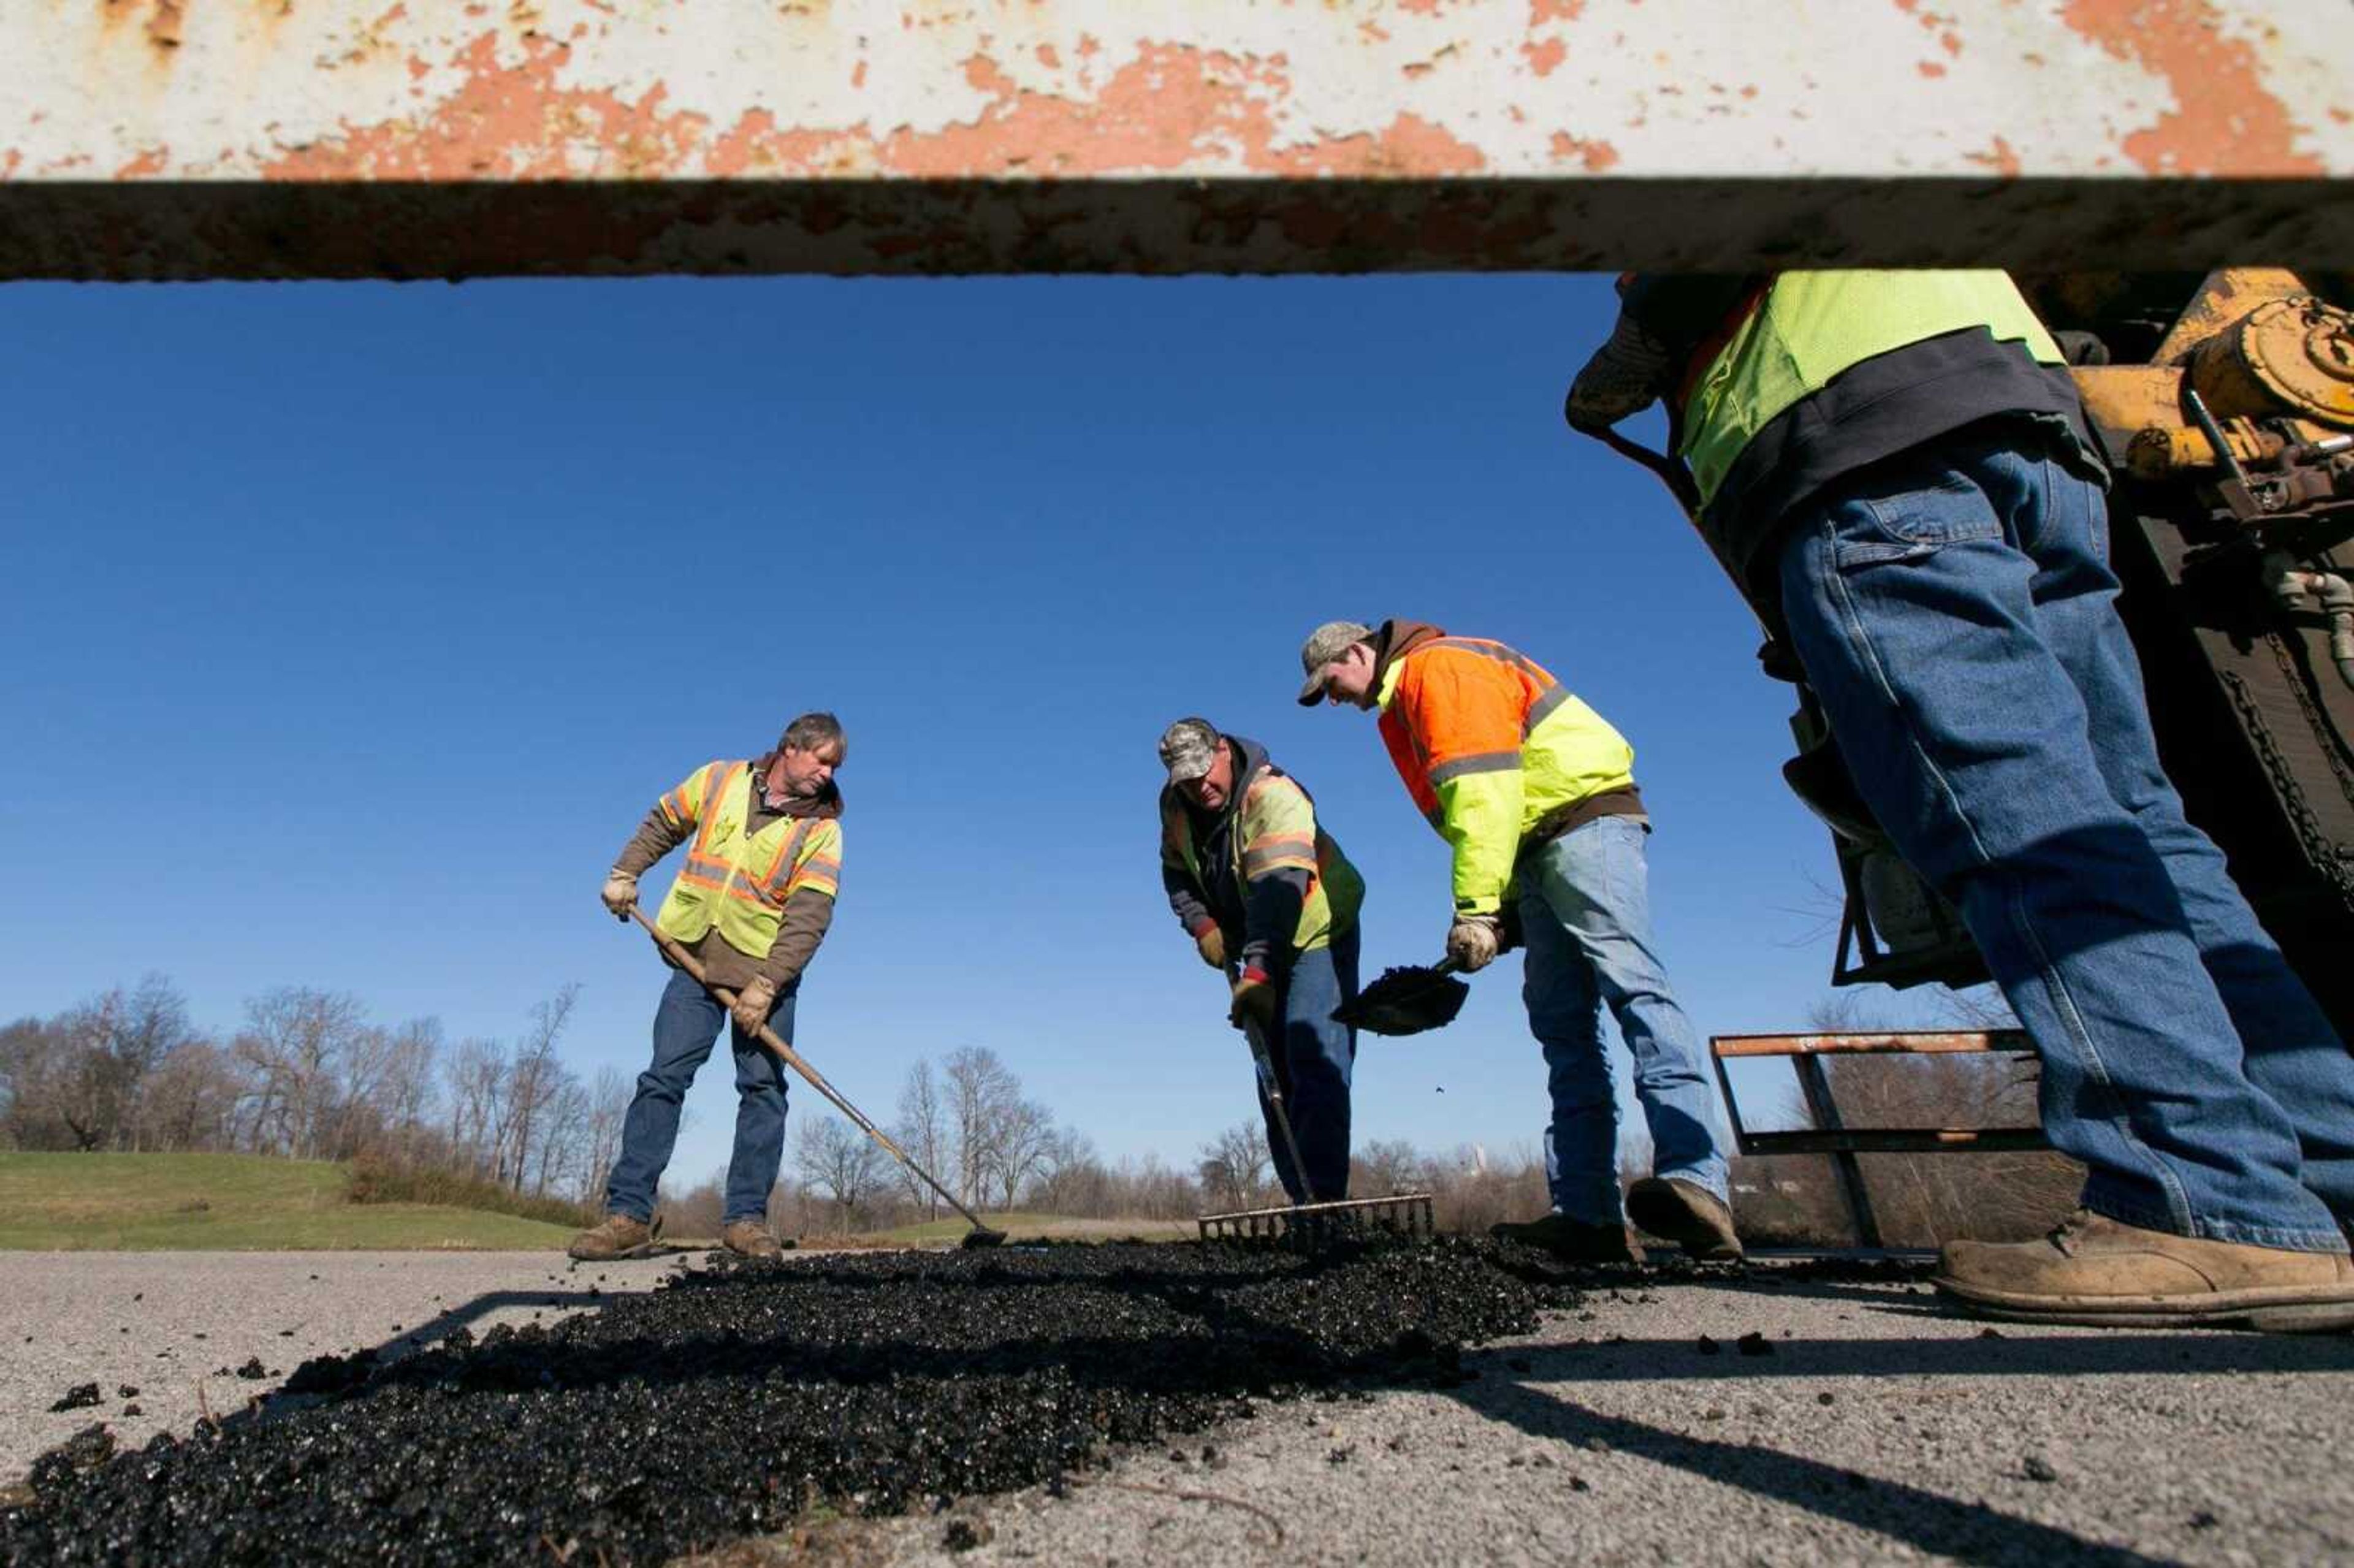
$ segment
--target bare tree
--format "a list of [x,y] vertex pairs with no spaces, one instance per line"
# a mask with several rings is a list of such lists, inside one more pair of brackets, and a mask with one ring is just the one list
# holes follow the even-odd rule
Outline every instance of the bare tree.
[[350,995],[291,986],[271,991],[247,1003],[248,1024],[232,1044],[232,1055],[251,1074],[250,1094],[257,1103],[249,1131],[258,1150],[304,1159],[317,1158],[338,1089],[337,1073],[363,1025],[360,1003]]
[[1352,1191],[1363,1197],[1382,1197],[1415,1189],[1424,1183],[1422,1154],[1404,1139],[1377,1139],[1362,1146],[1354,1155]]
[[991,1172],[1004,1209],[1013,1209],[1023,1187],[1042,1169],[1055,1135],[1052,1113],[1044,1105],[1033,1100],[1016,1100],[1004,1109],[991,1150]]
[[[949,1132],[943,1091],[928,1060],[919,1058],[910,1068],[899,1094],[894,1137],[925,1170],[937,1171],[946,1167]],[[904,1167],[899,1173],[912,1202],[922,1206],[927,1219],[937,1218],[940,1206],[938,1194]]]
[[469,1038],[459,1044],[447,1065],[448,1137],[453,1153],[461,1160],[468,1173],[487,1180],[493,1174],[500,1133],[500,1100],[505,1072],[497,1043],[481,1038]]
[[944,1065],[949,1116],[957,1141],[958,1193],[966,1203],[978,1205],[983,1202],[983,1186],[995,1166],[1004,1119],[1020,1099],[1020,1082],[991,1050],[966,1045],[949,1054]]
[[846,1232],[852,1220],[888,1179],[888,1159],[869,1137],[832,1116],[822,1116],[801,1121],[793,1144],[794,1171],[806,1184],[824,1190],[837,1206],[841,1228]]
[[514,1190],[521,1191],[546,1130],[542,1122],[562,1089],[563,1069],[556,1055],[556,1045],[576,1005],[579,986],[569,982],[532,1010],[532,1026],[514,1049],[502,1098],[504,1111],[498,1178]]
[[1244,1208],[1255,1205],[1272,1170],[1262,1128],[1247,1122],[1224,1128],[1202,1148],[1198,1169],[1201,1182],[1211,1202],[1223,1207]]
[[582,1182],[584,1201],[596,1201],[608,1180],[612,1164],[618,1157],[626,1114],[633,1094],[631,1083],[611,1066],[600,1067],[590,1089],[588,1114],[584,1135],[587,1150],[587,1165]]

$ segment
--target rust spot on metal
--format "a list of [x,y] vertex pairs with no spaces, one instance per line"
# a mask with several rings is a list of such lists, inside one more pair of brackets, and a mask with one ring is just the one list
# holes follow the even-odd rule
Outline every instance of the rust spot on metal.
[[2002,178],[2012,179],[2019,177],[2022,172],[2022,162],[2015,150],[2003,136],[1996,135],[1988,151],[1966,154],[1968,161],[1992,167]]
[[1933,79],[1942,78],[1946,74],[1946,68],[1941,63],[1934,61],[1916,61],[1916,71],[1925,78]]
[[183,8],[182,0],[153,0],[153,8],[144,30],[152,44],[159,49],[176,49],[182,43]]
[[1550,21],[1575,21],[1585,9],[1585,0],[1531,0],[1529,24],[1532,28]]
[[1040,43],[1036,48],[1034,53],[1040,63],[1051,69],[1059,69],[1061,65],[1059,53],[1052,43]]
[[144,151],[118,168],[113,177],[119,181],[151,177],[164,174],[169,166],[169,148],[158,146]]
[[[633,104],[610,90],[558,87],[556,74],[571,52],[568,45],[539,36],[521,39],[522,62],[503,64],[495,33],[484,33],[460,49],[449,64],[464,74],[464,83],[421,120],[344,126],[340,134],[263,164],[264,180],[325,181],[356,179],[447,180],[559,178],[585,174],[650,177],[672,171],[701,139],[708,122],[701,114],[663,111],[665,89],[657,82]],[[574,152],[583,146],[593,149],[593,165],[579,168]]]
[[1563,63],[1567,54],[1567,47],[1562,39],[1553,37],[1540,44],[1524,44],[1522,49],[1535,75],[1541,78],[1548,76]]
[[1606,171],[1621,161],[1621,156],[1609,142],[1595,139],[1580,139],[1563,132],[1556,132],[1550,137],[1550,147],[1555,157],[1564,160],[1577,158],[1587,172],[1598,174]]
[[2223,37],[2218,10],[2206,0],[2070,0],[2061,14],[2062,23],[2115,58],[2132,61],[2167,80],[2178,106],[2153,124],[2126,137],[2122,149],[2147,174],[2298,176],[2325,173],[2321,160],[2293,147],[2299,127],[2278,97],[2265,88],[2253,48],[2244,40]]

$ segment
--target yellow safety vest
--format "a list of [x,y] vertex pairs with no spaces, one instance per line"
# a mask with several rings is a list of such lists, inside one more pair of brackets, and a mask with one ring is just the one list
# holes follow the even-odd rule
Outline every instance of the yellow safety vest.
[[[1288,777],[1262,766],[1245,787],[1232,833],[1235,885],[1246,900],[1248,881],[1280,870],[1296,869],[1309,873],[1309,885],[1291,945],[1298,953],[1320,948],[1354,927],[1365,891],[1362,876],[1314,817],[1312,803],[1303,788]],[[1202,865],[1186,810],[1172,789],[1163,793],[1163,858],[1182,867],[1205,893],[1213,886]]]
[[838,895],[842,838],[839,821],[828,818],[779,818],[747,835],[754,781],[748,761],[708,762],[661,800],[660,808],[674,827],[695,829],[684,863],[657,916],[656,926],[681,942],[693,944],[716,928],[729,946],[751,959],[766,959],[777,937],[782,907],[794,893],[805,889]]
[[1914,343],[1975,326],[1986,326],[1997,341],[2020,341],[2038,362],[2058,366],[2065,358],[2004,270],[1923,271],[1844,270],[1782,272],[1695,382],[1683,408],[1681,450],[1704,503],[1712,500],[1741,451],[1772,420],[1856,364]]

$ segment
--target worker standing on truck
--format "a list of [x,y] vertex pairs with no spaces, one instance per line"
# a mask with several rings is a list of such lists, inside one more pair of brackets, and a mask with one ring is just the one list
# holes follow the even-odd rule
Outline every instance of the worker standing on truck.
[[[1388,620],[1377,628],[1339,620],[1317,628],[1302,649],[1302,705],[1327,700],[1380,712],[1379,730],[1415,803],[1453,848],[1453,903],[1446,952],[1467,973],[1484,968],[1501,950],[1505,906],[1511,900],[1527,946],[1523,1001],[1548,1068],[1551,1117],[1543,1142],[1552,1212],[1535,1220],[1496,1225],[1494,1233],[1581,1260],[1633,1260],[1626,1219],[1705,1258],[1741,1256],[1727,1197],[1728,1167],[1697,1033],[1673,995],[1650,931],[1645,848],[1650,822],[1632,773],[1633,751],[1622,736],[1530,658],[1499,642],[1452,636],[1417,621]],[[1635,1086],[1655,1148],[1655,1173],[1621,1194],[1617,1177],[1616,1099],[1599,1022],[1606,1003],[1635,1062]]]
[[772,751],[754,759],[708,762],[659,800],[619,855],[601,891],[605,908],[625,920],[636,904],[638,877],[674,847],[693,841],[654,924],[700,962],[711,984],[737,993],[732,1012],[684,969],[675,969],[654,1013],[652,1065],[640,1077],[623,1125],[620,1152],[608,1177],[605,1220],[570,1243],[573,1257],[598,1260],[637,1255],[650,1245],[656,1186],[673,1150],[684,1093],[714,1046],[722,1022],[730,1023],[739,1104],[725,1195],[722,1244],[741,1255],[771,1258],[782,1251],[765,1219],[783,1153],[787,1097],[782,1064],[757,1037],[764,1023],[790,1043],[800,979],[829,927],[840,885],[842,797],[832,777],[847,755],[843,727],[832,714],[813,711],[793,719]]
[[2257,920],[2162,772],[2106,556],[2105,478],[2059,348],[2002,271],[1849,271],[1624,279],[1619,321],[1569,391],[1569,423],[1597,433],[1664,397],[1676,454],[1689,466],[1694,522],[1727,571],[1801,663],[1862,797],[1905,859],[1958,907],[1994,978],[2041,1053],[2042,1123],[2052,1145],[2089,1168],[2080,1210],[2043,1241],[1947,1245],[1936,1284],[1979,1308],[2027,1319],[2117,1324],[2230,1323],[2310,1329],[2354,1325],[2354,1276],[2341,1224],[2354,1214],[2354,1061]]
[[1230,980],[1229,1022],[1260,1031],[1288,1112],[1305,1171],[1295,1170],[1263,1087],[1259,1098],[1275,1172],[1292,1202],[1339,1202],[1347,1197],[1351,1153],[1351,1090],[1356,1032],[1331,1015],[1357,996],[1363,880],[1318,819],[1310,796],[1253,741],[1222,733],[1203,718],[1186,717],[1169,726],[1158,746],[1167,781],[1159,797],[1161,877],[1170,905],[1205,963]]

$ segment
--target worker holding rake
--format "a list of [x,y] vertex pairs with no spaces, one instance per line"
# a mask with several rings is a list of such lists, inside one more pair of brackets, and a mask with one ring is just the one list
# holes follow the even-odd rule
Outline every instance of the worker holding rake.
[[[1495,1234],[1585,1262],[1634,1260],[1626,1218],[1706,1259],[1741,1256],[1727,1198],[1728,1165],[1697,1033],[1674,997],[1650,935],[1644,848],[1649,826],[1625,738],[1532,660],[1495,641],[1454,637],[1423,623],[1392,620],[1377,628],[1341,620],[1318,627],[1302,648],[1302,706],[1328,700],[1379,712],[1382,737],[1416,804],[1452,847],[1453,907],[1446,951],[1458,969],[1476,972],[1499,956],[1507,906],[1515,908],[1527,947],[1523,993],[1532,1029],[1543,1049],[1552,1105],[1543,1145],[1552,1211],[1537,1219],[1494,1226]],[[1606,1003],[1635,1062],[1635,1086],[1655,1148],[1655,1172],[1621,1195],[1617,1177],[1617,1105],[1598,1018]]]
[[1259,1097],[1277,1176],[1294,1203],[1337,1202],[1346,1197],[1350,1166],[1351,1086],[1356,1032],[1332,1014],[1356,996],[1363,879],[1319,822],[1307,790],[1270,762],[1258,743],[1221,733],[1205,720],[1191,716],[1169,726],[1158,747],[1168,781],[1160,797],[1162,879],[1172,909],[1205,963],[1230,979],[1229,1022],[1254,1033],[1277,1083],[1274,1101],[1262,1081]]
[[[635,911],[638,877],[678,844],[689,843],[687,856],[653,924],[700,972],[693,974],[664,948],[675,969],[656,1010],[652,1065],[641,1075],[623,1125],[621,1150],[608,1177],[606,1219],[575,1237],[568,1250],[575,1258],[603,1260],[642,1254],[653,1242],[652,1217],[657,1182],[673,1152],[685,1089],[729,1022],[740,1103],[724,1201],[722,1244],[741,1255],[769,1257],[782,1250],[766,1225],[767,1202],[782,1159],[787,1106],[784,1064],[758,1038],[764,1026],[789,1041],[800,977],[829,928],[842,870],[841,796],[832,777],[847,752],[842,726],[822,711],[795,717],[772,751],[749,761],[712,760],[660,799],[621,852],[602,889],[604,906],[624,921]],[[713,994],[715,986],[734,995],[732,1009]]]

